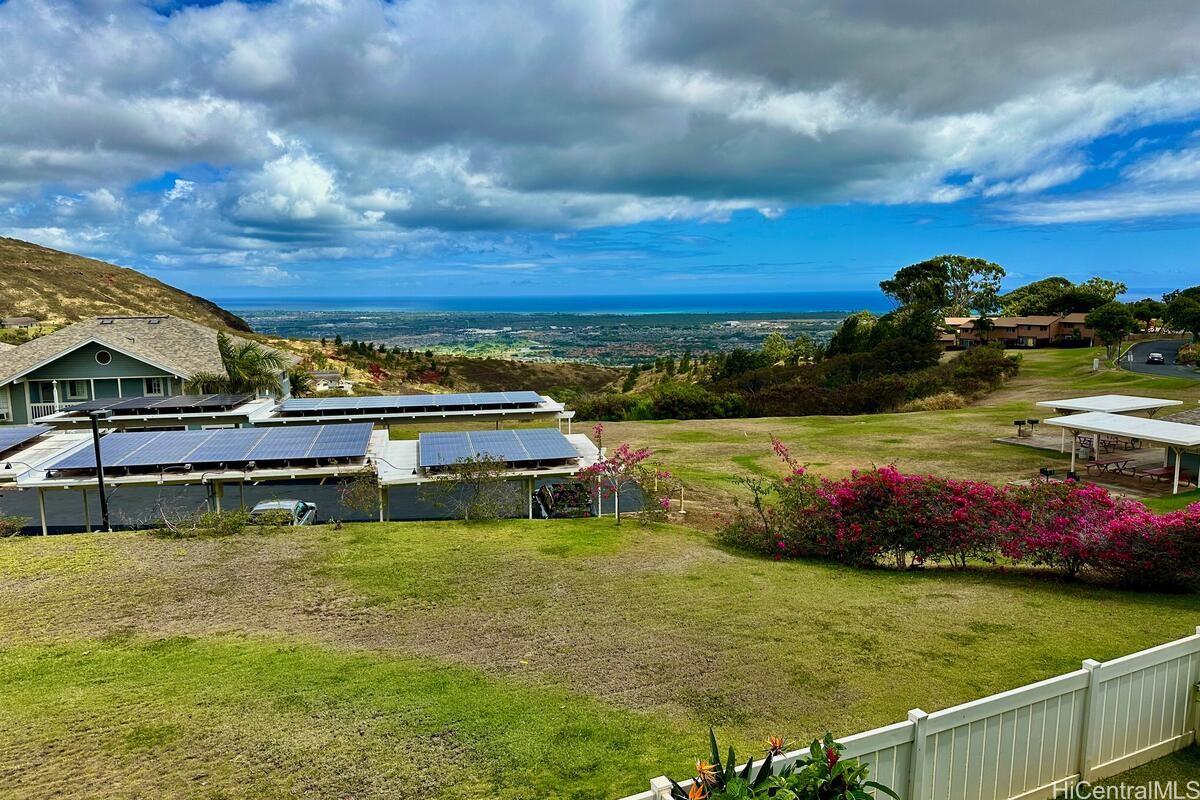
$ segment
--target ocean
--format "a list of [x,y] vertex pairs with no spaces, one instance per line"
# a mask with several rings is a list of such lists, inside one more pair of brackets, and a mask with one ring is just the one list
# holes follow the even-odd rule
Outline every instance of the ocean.
[[879,291],[806,292],[707,294],[526,296],[460,297],[272,297],[268,298],[214,297],[209,299],[232,311],[367,311],[619,314],[702,313],[730,314],[745,313],[848,312],[863,310],[886,313],[895,305]]

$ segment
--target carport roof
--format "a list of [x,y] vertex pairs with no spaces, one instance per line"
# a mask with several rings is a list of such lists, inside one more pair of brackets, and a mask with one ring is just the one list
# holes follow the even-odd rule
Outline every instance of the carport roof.
[[1123,436],[1176,447],[1191,448],[1200,447],[1200,426],[1168,421],[1097,412],[1045,419],[1044,423],[1078,432]]

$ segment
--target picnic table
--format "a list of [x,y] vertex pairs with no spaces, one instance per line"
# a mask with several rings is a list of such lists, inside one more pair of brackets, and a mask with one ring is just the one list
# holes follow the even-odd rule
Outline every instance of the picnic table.
[[[1166,466],[1162,467],[1142,470],[1140,477],[1144,479],[1148,478],[1157,483],[1162,481],[1173,482],[1175,472],[1173,466]],[[1180,470],[1180,483],[1183,485],[1192,484],[1196,484],[1197,478],[1195,474],[1187,470]]]
[[1101,459],[1097,459],[1089,461],[1085,464],[1086,469],[1090,472],[1094,469],[1099,473],[1108,472],[1114,472],[1118,474],[1124,474],[1127,472],[1132,475],[1136,475],[1136,465],[1133,459],[1117,457],[1115,458]]

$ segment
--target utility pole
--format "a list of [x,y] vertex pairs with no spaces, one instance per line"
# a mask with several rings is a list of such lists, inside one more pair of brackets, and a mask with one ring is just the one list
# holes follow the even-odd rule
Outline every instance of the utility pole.
[[108,419],[113,413],[108,410],[98,410],[89,412],[93,439],[97,480],[102,520],[102,530],[111,533],[108,504],[106,494],[104,479],[104,469],[102,460],[99,427],[98,423],[100,419]]

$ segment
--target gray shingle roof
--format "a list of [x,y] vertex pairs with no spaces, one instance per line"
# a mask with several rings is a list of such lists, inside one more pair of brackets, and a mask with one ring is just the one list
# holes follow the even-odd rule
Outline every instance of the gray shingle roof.
[[217,331],[186,320],[169,316],[143,317],[99,317],[82,321],[0,353],[0,385],[78,346],[93,340],[119,351],[159,366],[186,379],[199,372],[224,372],[217,346]]

